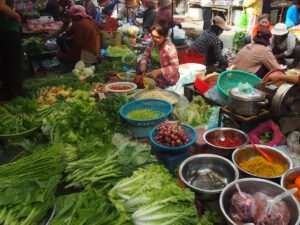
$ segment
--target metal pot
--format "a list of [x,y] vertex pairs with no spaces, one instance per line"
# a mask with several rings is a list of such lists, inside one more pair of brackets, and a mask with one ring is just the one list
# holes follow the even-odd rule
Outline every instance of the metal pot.
[[244,92],[239,89],[239,87],[238,87],[231,89],[229,92],[229,96],[228,105],[229,109],[233,111],[234,113],[245,116],[252,116],[257,115],[261,112],[262,107],[267,105],[269,101],[265,98],[265,94],[257,89],[253,88],[252,92],[250,93]]

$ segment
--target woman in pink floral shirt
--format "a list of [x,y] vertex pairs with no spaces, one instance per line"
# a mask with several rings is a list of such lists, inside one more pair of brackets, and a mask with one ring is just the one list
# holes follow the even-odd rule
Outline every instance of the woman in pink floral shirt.
[[[178,80],[179,76],[178,72],[179,66],[178,56],[177,51],[175,46],[168,38],[168,27],[165,21],[161,20],[158,24],[153,25],[150,29],[150,32],[152,36],[152,40],[147,47],[141,59],[140,64],[139,73],[147,73],[147,77],[154,79],[157,87],[164,88],[168,86],[174,85]],[[153,70],[147,72],[149,61],[152,66]]]

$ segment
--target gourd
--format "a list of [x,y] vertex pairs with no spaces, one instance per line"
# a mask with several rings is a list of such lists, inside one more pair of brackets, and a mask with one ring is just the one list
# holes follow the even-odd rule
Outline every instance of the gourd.
[[149,78],[144,78],[143,81],[145,90],[146,89],[153,89],[155,86],[155,81],[153,79]]

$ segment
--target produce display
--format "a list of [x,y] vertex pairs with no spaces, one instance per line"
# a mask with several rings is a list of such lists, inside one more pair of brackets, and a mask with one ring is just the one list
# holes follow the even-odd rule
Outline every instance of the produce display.
[[273,204],[273,198],[263,193],[259,192],[252,195],[243,192],[238,189],[239,191],[234,194],[233,195],[230,201],[230,212],[229,214],[232,220],[238,224],[253,223],[257,225],[260,224],[271,225],[275,224],[282,225],[288,225],[290,220],[290,212],[287,207],[284,201],[280,201]]
[[157,143],[161,144],[161,145],[174,147],[175,146],[181,146],[187,144],[189,140],[188,139],[185,133],[180,124],[176,123],[171,123],[165,122],[157,127],[156,130],[157,133],[154,139]]
[[72,70],[72,74],[78,78],[81,79],[91,76],[94,76],[95,69],[96,69],[94,65],[87,67],[86,67],[85,63],[81,60],[79,61],[75,64],[75,68]]
[[40,110],[39,112],[39,106],[34,100],[18,97],[20,98],[16,98],[4,106],[0,107],[0,118],[1,116],[0,125],[0,136],[5,136],[14,135],[28,131],[40,126],[43,116],[43,112]]
[[130,53],[130,49],[125,45],[120,45],[122,46],[111,46],[107,47],[107,52],[109,56],[114,57],[121,57],[128,53]]
[[197,223],[197,212],[195,206],[191,203],[194,198],[194,194],[188,189],[183,189],[178,186],[178,182],[170,175],[166,168],[160,165],[151,165],[151,166],[135,171],[133,175],[127,178],[120,180],[109,192],[109,196],[120,215],[119,224],[132,224],[136,225],[151,224],[167,225],[168,224],[176,224],[193,225]]
[[241,162],[239,165],[242,169],[252,174],[265,177],[273,177],[282,175],[288,168],[288,164],[272,163],[268,161],[262,156],[255,156],[254,158],[248,161]]
[[158,117],[163,116],[163,113],[159,113],[150,109],[138,109],[140,110],[135,110],[128,113],[126,116],[127,117],[131,119],[140,120],[146,120],[158,118]]
[[212,107],[205,102],[204,98],[198,95],[193,98],[193,99],[188,105],[184,106],[175,106],[173,112],[174,114],[182,123],[187,124],[193,126],[208,124],[209,119],[212,113],[215,109],[215,107]]

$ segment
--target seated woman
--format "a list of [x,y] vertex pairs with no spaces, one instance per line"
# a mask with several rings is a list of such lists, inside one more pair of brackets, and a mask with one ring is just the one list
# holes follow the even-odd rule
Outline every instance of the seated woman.
[[159,8],[154,18],[153,24],[155,24],[160,23],[158,22],[162,20],[166,21],[167,27],[170,28],[175,24],[173,20],[171,7],[172,3],[172,0],[158,0]]
[[213,18],[213,24],[209,29],[204,31],[203,33],[199,35],[195,41],[193,42],[193,46],[199,49],[199,50],[205,57],[205,64],[208,68],[208,70],[213,71],[215,71],[214,64],[218,63],[219,67],[223,68],[227,67],[227,62],[226,58],[222,53],[223,44],[219,37],[223,32],[224,30],[228,31],[232,29],[231,28],[227,26],[225,20],[219,16],[217,16]]
[[87,15],[84,7],[79,5],[75,5],[71,7],[69,14],[72,20],[72,25],[67,31],[67,33],[71,33],[74,35],[74,39],[73,44],[70,50],[66,52],[59,51],[58,55],[58,59],[63,62],[75,62],[81,59],[87,64],[92,64],[98,62],[98,58],[100,53],[100,33],[98,28],[94,20],[88,15]]
[[271,43],[271,47],[272,51],[275,56],[275,57],[280,64],[286,64],[285,58],[289,58],[293,59],[293,64],[289,67],[292,68],[299,67],[300,59],[300,44],[295,35],[289,32],[285,24],[281,23],[277,23],[272,31],[271,31],[274,36],[272,39]]
[[[169,27],[163,19],[158,24],[154,25],[150,28],[150,32],[152,36],[152,40],[147,47],[141,59],[140,64],[139,72],[143,74],[147,72],[147,77],[152,78],[155,82],[157,87],[163,88],[174,85],[178,81],[179,77],[178,71],[179,67],[178,54],[175,45],[168,38],[168,31]],[[135,81],[139,84],[143,76],[138,76]],[[147,71],[149,63],[149,61],[154,70]]]
[[271,50],[268,46],[270,45],[270,39],[272,35],[270,31],[266,28],[263,27],[258,30],[257,35],[253,38],[253,42],[243,47],[234,57],[229,64],[229,69],[234,70],[240,70],[248,72],[256,75],[262,78],[271,70],[277,69],[281,69],[280,65],[277,62]]
[[286,13],[286,17],[285,24],[287,28],[294,26],[298,24],[299,24],[299,16],[300,4],[300,0],[295,0],[293,5],[289,7]]

